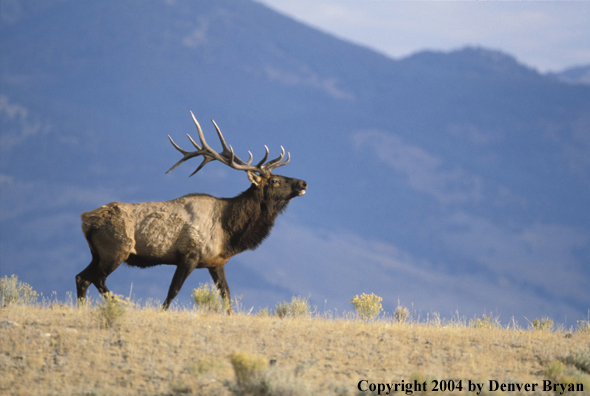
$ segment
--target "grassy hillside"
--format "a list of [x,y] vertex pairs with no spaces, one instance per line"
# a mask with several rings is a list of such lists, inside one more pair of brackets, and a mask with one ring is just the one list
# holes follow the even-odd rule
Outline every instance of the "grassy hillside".
[[403,384],[426,383],[428,394],[452,393],[432,391],[436,380],[454,379],[454,386],[462,385],[464,389],[453,393],[467,395],[469,382],[483,384],[482,394],[502,394],[501,388],[489,390],[497,384],[537,384],[535,392],[522,390],[522,394],[560,394],[561,390],[543,391],[543,380],[578,386],[578,391],[571,394],[590,394],[590,331],[580,325],[577,329],[544,330],[537,322],[537,329],[506,328],[485,317],[476,321],[444,323],[438,321],[398,323],[385,319],[368,323],[354,318],[329,318],[320,315],[299,317],[238,313],[232,316],[216,313],[205,313],[190,309],[161,312],[157,307],[128,305],[119,312],[103,302],[78,308],[70,304],[7,304],[0,309],[0,394],[5,395],[247,395],[328,395],[387,394],[387,385]]

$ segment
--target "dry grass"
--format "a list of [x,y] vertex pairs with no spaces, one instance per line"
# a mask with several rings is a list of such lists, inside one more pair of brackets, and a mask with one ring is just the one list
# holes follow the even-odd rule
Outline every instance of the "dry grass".
[[548,368],[560,359],[567,366],[567,356],[588,352],[590,348],[590,332],[537,331],[496,327],[475,328],[456,323],[444,326],[386,321],[367,323],[358,320],[328,319],[316,317],[279,319],[275,316],[204,314],[194,310],[161,312],[156,308],[129,307],[116,326],[105,328],[96,318],[96,307],[91,305],[76,308],[68,304],[50,306],[10,305],[0,308],[0,395],[175,395],[183,394],[230,395],[229,381],[236,381],[231,359],[236,351],[272,361],[272,369],[282,370],[315,394],[336,395],[357,394],[356,386],[361,379],[377,382],[407,381],[411,378],[466,379],[483,382],[492,379],[502,381],[539,382],[546,378]]

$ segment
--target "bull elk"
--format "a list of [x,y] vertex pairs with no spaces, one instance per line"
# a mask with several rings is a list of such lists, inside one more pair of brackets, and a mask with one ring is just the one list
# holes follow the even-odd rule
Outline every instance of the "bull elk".
[[[248,161],[242,161],[227,144],[217,124],[213,122],[222,146],[222,152],[215,152],[207,143],[197,119],[191,112],[201,142],[202,148],[187,134],[196,151],[184,151],[168,136],[172,144],[184,156],[167,173],[192,157],[203,156],[203,160],[191,176],[211,161],[217,160],[234,169],[245,171],[252,184],[247,190],[232,198],[217,198],[207,194],[195,193],[164,202],[123,203],[113,202],[82,214],[82,229],[91,251],[92,259],[89,265],[76,276],[77,298],[84,299],[90,284],[94,284],[101,294],[107,293],[106,278],[123,262],[135,267],[146,268],[162,264],[176,265],[176,269],[165,301],[162,308],[167,309],[187,278],[195,268],[207,268],[223,299],[230,301],[230,293],[225,274],[224,267],[231,257],[245,250],[254,249],[268,236],[278,215],[282,213],[292,198],[303,195],[308,186],[305,181],[272,174],[273,169],[289,164],[290,154],[284,161],[285,153],[283,147],[279,157],[267,162],[269,152],[267,146],[265,156],[258,164],[252,165],[252,153]],[[227,312],[232,313],[230,303]]]

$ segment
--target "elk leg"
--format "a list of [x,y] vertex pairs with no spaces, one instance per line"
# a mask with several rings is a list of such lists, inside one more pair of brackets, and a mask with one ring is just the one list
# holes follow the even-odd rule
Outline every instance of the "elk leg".
[[172,301],[177,295],[181,289],[185,281],[197,265],[187,265],[179,264],[174,274],[169,290],[167,297],[162,307],[163,310],[167,310],[169,307]]
[[232,310],[230,292],[225,275],[224,266],[219,266],[221,267],[208,268],[210,274],[219,291],[221,296],[224,301],[227,301],[228,306],[227,311],[228,315],[232,315]]
[[123,241],[99,230],[86,235],[87,239],[92,255],[92,261],[85,269],[76,276],[77,292],[78,299],[85,298],[87,289],[92,282],[95,286],[102,295],[109,292],[105,283],[106,279],[129,255],[130,245],[130,241]]
[[81,272],[76,276],[77,294],[77,299],[84,299],[88,288],[90,284],[94,284],[95,286],[102,295],[109,292],[105,282],[107,277],[119,266],[120,262],[116,261],[111,261],[110,263],[106,264],[98,258],[93,258],[90,264]]
[[75,277],[76,282],[77,294],[77,300],[85,299],[87,290],[89,286],[93,281],[94,277],[92,273],[94,268],[97,266],[98,257],[94,255],[93,256],[91,263],[81,272]]
[[103,275],[99,277],[99,279],[95,282],[93,282],[93,283],[100,293],[104,296],[105,294],[110,292],[107,287],[105,282],[108,275]]

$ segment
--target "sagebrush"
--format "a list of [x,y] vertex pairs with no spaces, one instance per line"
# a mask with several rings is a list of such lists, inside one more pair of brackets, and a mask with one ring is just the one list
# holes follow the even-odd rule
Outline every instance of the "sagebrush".
[[498,317],[493,317],[491,311],[489,315],[483,314],[481,318],[477,318],[470,320],[469,326],[479,329],[489,329],[494,328],[501,327]]
[[401,306],[397,306],[396,310],[394,312],[394,317],[395,321],[399,323],[403,323],[409,320],[410,320],[410,311],[406,307],[399,305]]
[[353,297],[350,303],[353,305],[356,312],[362,320],[368,321],[375,318],[383,310],[381,302],[382,298],[373,294],[368,295],[364,293]]
[[38,300],[38,295],[36,291],[34,291],[32,287],[26,283],[19,281],[17,276],[13,274],[10,278],[7,275],[0,279],[0,301],[2,305],[17,304],[33,304]]
[[293,296],[289,303],[285,302],[278,303],[275,310],[276,315],[280,318],[291,317],[305,317],[310,316],[311,312],[311,308],[309,304],[308,300],[300,296]]
[[202,312],[208,312],[221,313],[226,311],[231,303],[227,299],[223,299],[220,294],[218,289],[211,282],[206,284],[200,284],[198,288],[193,290],[192,297],[197,309]]
[[271,367],[265,359],[257,356],[241,352],[235,352],[230,358],[234,371],[236,377],[236,381],[225,381],[225,385],[230,392],[236,396],[308,396],[314,394],[304,382],[297,379],[298,370],[297,366],[294,373],[275,366]]
[[122,296],[116,295],[110,292],[104,294],[102,301],[97,304],[94,312],[94,316],[97,321],[100,328],[112,328],[119,324],[121,320],[125,315],[126,311],[126,305],[130,304],[129,302],[124,300]]

